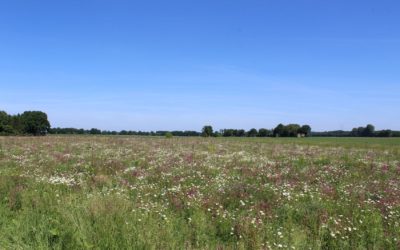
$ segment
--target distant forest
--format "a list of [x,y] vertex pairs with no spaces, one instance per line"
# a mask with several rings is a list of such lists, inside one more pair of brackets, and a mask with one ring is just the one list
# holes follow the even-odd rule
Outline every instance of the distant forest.
[[271,129],[262,128],[258,129],[253,128],[247,131],[243,129],[222,129],[215,132],[211,125],[204,126],[201,132],[195,131],[134,131],[128,130],[116,131],[100,130],[96,128],[89,129],[67,128],[51,128],[48,118],[46,113],[39,111],[27,111],[21,114],[13,115],[9,115],[4,111],[0,111],[0,135],[33,135],[37,136],[41,135],[54,134],[102,135],[128,135],[151,136],[164,136],[168,137],[177,136],[193,136],[216,137],[308,137],[312,136],[317,137],[400,137],[400,131],[384,130],[376,131],[374,126],[369,124],[365,127],[360,127],[352,129],[352,131],[345,131],[339,130],[335,131],[313,132],[309,125],[288,124],[288,125],[279,124],[275,128]]

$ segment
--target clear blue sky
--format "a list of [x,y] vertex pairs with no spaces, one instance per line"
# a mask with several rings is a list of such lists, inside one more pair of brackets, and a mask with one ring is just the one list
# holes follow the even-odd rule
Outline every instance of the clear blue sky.
[[0,108],[13,114],[29,110],[41,110],[47,112],[53,126],[87,128],[145,130],[200,130],[203,125],[210,124],[217,128],[271,128],[280,123],[292,123],[309,124],[316,130],[349,129],[372,122],[379,129],[388,128],[400,130],[400,1],[339,0],[331,1],[291,0],[267,1],[236,0],[166,1],[73,0],[13,0],[0,2]]

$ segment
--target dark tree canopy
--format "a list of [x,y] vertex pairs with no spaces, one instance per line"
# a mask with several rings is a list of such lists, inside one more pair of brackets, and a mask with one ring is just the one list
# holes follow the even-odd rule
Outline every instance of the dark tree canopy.
[[14,128],[12,126],[11,122],[12,118],[6,112],[2,111],[0,111],[0,135],[9,134],[15,134]]
[[378,137],[391,137],[393,136],[393,132],[390,130],[380,130],[382,131],[378,131],[377,134]]
[[369,124],[365,127],[365,128],[363,132],[363,136],[369,137],[374,136],[375,128],[373,125]]
[[117,135],[158,136],[162,136],[166,137],[177,136],[188,136],[221,137],[246,137],[306,137],[310,136],[327,137],[400,137],[400,131],[384,130],[376,131],[373,125],[369,124],[364,127],[360,126],[349,131],[338,130],[334,131],[316,132],[312,132],[310,125],[287,124],[289,125],[279,124],[273,129],[269,130],[265,128],[258,129],[253,128],[246,132],[244,129],[224,129],[214,132],[213,127],[209,125],[204,126],[201,132],[195,131],[136,131],[128,130],[116,131],[102,130],[95,128],[90,129],[66,128],[50,128],[50,124],[46,113],[39,111],[27,111],[21,114],[10,115],[5,112],[0,110],[0,135],[35,135],[58,134],[77,134],[108,135]]
[[258,136],[258,132],[257,129],[253,128],[251,129],[247,132],[247,136],[250,137],[254,137]]
[[277,126],[273,131],[273,136],[277,137],[283,134],[284,128],[285,126],[282,124],[278,124]]
[[271,132],[272,131],[268,131],[270,130],[264,128],[260,128],[258,131],[258,136],[261,137],[266,137],[270,136]]
[[[360,137],[371,137],[379,135],[379,133],[375,133],[375,128],[373,125],[369,124],[365,127],[363,127],[353,128],[350,134],[351,136]],[[388,133],[389,136],[392,133]]]
[[0,135],[9,135],[26,134],[38,136],[36,135],[43,135],[47,134],[50,130],[50,124],[47,117],[46,113],[39,111],[27,111],[22,114],[12,115],[8,115],[5,111],[0,111]]
[[306,136],[310,136],[311,134],[311,127],[308,125],[303,125],[299,130],[298,132],[301,134],[304,134]]
[[98,134],[102,134],[101,130],[94,128],[92,128],[89,133],[94,135]]
[[205,137],[209,137],[213,136],[213,130],[212,126],[208,125],[207,125],[203,127],[202,132],[202,136]]
[[50,129],[50,124],[47,117],[47,114],[43,112],[39,111],[27,111],[22,114],[20,118],[23,126],[24,133],[28,134],[37,135],[44,135],[48,133]]
[[245,136],[245,130],[243,129],[238,129],[240,130],[236,130],[236,136],[241,137]]
[[280,124],[273,130],[273,135],[276,137],[289,137],[306,136],[310,136],[311,134],[311,128],[309,125],[305,125],[301,126],[297,124],[290,124],[286,125]]

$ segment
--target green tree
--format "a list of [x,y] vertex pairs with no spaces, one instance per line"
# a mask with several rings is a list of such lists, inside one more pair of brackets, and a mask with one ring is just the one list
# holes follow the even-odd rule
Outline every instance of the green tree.
[[238,129],[240,130],[236,130],[235,136],[241,137],[245,136],[245,130],[243,129]]
[[258,136],[261,137],[266,137],[270,135],[270,131],[264,128],[260,128],[258,132]]
[[285,126],[282,124],[278,124],[280,125],[277,125],[273,131],[273,136],[278,137],[283,135]]
[[207,125],[203,127],[202,132],[202,136],[205,137],[209,137],[213,136],[213,130],[212,126],[208,125]]
[[101,130],[95,128],[91,128],[93,129],[90,129],[89,133],[93,135],[100,134],[101,134]]
[[300,125],[296,124],[290,124],[286,125],[280,124],[273,130],[273,135],[277,137],[279,136],[284,137],[296,137],[298,134],[301,128]]
[[4,111],[0,111],[0,125],[7,125],[9,122],[9,118],[8,114]]
[[4,111],[0,111],[0,133],[4,132],[5,127],[10,124],[9,118],[8,114]]
[[364,129],[362,133],[363,136],[369,137],[374,136],[375,128],[373,125],[369,124],[364,128]]
[[257,129],[253,128],[251,129],[247,132],[247,136],[250,137],[255,137],[259,134],[258,133]]
[[300,126],[297,124],[290,124],[286,126],[285,125],[284,132],[284,136],[295,137],[297,137],[299,129],[300,129]]
[[393,135],[392,131],[390,130],[380,130],[382,131],[378,131],[377,134],[378,137],[392,137]]
[[306,136],[310,136],[311,134],[311,127],[308,125],[303,125],[299,130],[298,132],[301,134],[304,134]]
[[0,111],[0,135],[7,135],[14,134],[15,132],[11,124],[11,116],[9,115],[4,111]]
[[50,130],[50,124],[47,117],[47,114],[43,112],[39,111],[26,111],[20,116],[20,120],[22,125],[23,131],[23,133],[27,134],[31,134],[36,136],[40,135],[44,135],[48,133]]
[[229,137],[234,136],[234,130],[232,129],[224,129],[222,133],[223,136],[225,137]]

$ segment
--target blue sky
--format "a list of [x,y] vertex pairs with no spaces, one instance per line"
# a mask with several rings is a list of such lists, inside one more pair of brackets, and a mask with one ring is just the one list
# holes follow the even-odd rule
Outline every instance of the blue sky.
[[400,1],[341,0],[329,1],[312,0],[248,1],[168,1],[70,0],[66,1],[14,0],[0,2],[0,109],[14,114],[29,110],[41,110],[47,113],[53,126],[86,128],[144,130],[200,130],[203,125],[210,124],[217,128],[271,128],[280,123],[310,124],[314,130],[346,129],[371,123],[379,129],[400,129]]

